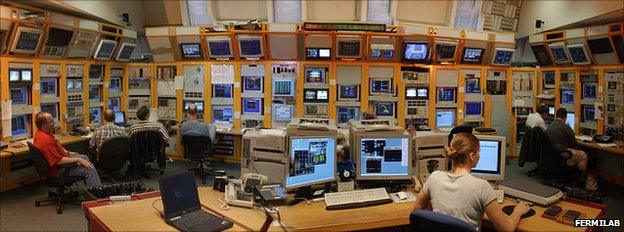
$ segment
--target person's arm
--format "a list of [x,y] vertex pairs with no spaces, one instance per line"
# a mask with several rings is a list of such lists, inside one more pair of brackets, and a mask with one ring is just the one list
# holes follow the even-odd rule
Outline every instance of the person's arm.
[[77,163],[82,166],[86,168],[87,170],[93,168],[93,164],[90,162],[86,160],[79,157],[63,157],[55,164],[60,165],[68,164]]
[[569,125],[565,124],[563,125],[565,125],[563,129],[566,136],[572,147],[573,148],[579,149],[582,148],[582,147],[578,141],[576,139],[574,133],[572,129]]
[[486,215],[488,216],[490,220],[499,231],[514,231],[516,230],[522,215],[530,210],[529,206],[524,203],[517,203],[511,215],[506,215],[502,210],[500,204],[494,202],[496,201],[492,201],[486,205],[485,210]]
[[425,192],[427,191],[420,191],[416,199],[414,207],[414,210],[423,210],[429,208],[429,201],[430,203],[429,195]]

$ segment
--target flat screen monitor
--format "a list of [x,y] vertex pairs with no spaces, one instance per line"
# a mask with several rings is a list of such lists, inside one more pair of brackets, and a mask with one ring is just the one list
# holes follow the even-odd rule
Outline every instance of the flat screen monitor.
[[573,131],[575,127],[575,114],[573,113],[567,113],[566,118],[566,124],[571,127]]
[[58,105],[57,103],[53,103],[51,104],[41,104],[41,111],[50,113],[53,117],[54,118],[58,121]]
[[262,38],[258,36],[239,36],[238,39],[240,51],[240,56],[243,58],[261,58],[263,55],[263,53]]
[[465,84],[466,85],[465,90],[466,93],[481,93],[481,91],[479,83],[479,79],[473,78],[469,78],[471,79],[466,79]]
[[540,66],[551,66],[552,64],[552,62],[549,55],[547,50],[546,45],[542,44],[540,45],[535,45],[531,46],[533,52],[536,59]]
[[114,52],[117,45],[117,42],[112,40],[102,39],[98,45],[96,51],[94,55],[94,59],[103,60],[110,60],[113,55]]
[[127,43],[122,43],[121,48],[120,48],[116,58],[116,60],[121,61],[129,61],[133,53],[136,46],[135,44]]
[[203,55],[200,43],[180,43],[179,46],[180,46],[180,50],[181,58],[185,60],[202,59]]
[[506,141],[505,137],[500,136],[496,136],[476,135],[479,140],[480,152],[480,157],[478,162],[474,168],[472,168],[471,173],[476,177],[481,178],[487,180],[503,180],[505,176],[505,161],[506,157],[505,153],[506,147]]
[[263,92],[263,77],[259,76],[243,76],[243,92]]
[[584,99],[594,99],[596,98],[597,84],[595,83],[583,83],[582,90]]
[[360,154],[356,159],[356,170],[357,180],[374,180],[397,179],[409,179],[410,175],[409,171],[411,162],[410,151],[410,140],[407,136],[393,137],[378,135],[367,135],[358,138],[356,144],[358,146],[356,154]]
[[423,41],[424,42],[405,42],[404,47],[404,54],[403,59],[405,62],[422,63],[426,63],[429,59],[429,45],[428,43]]
[[310,60],[321,60],[330,59],[331,57],[331,49],[329,48],[306,48],[306,58]]
[[339,89],[338,100],[358,100],[359,98],[359,85],[339,85]]
[[335,181],[336,167],[336,140],[334,137],[312,136],[297,136],[289,138],[289,167],[284,186],[290,190],[301,187]]
[[305,73],[305,83],[310,83],[325,84],[326,82],[326,72],[325,68],[306,68]]
[[569,45],[566,47],[570,55],[572,61],[574,65],[587,65],[591,64],[591,60],[589,58],[589,54],[584,44],[572,44],[574,45]]
[[436,112],[436,127],[439,128],[451,128],[455,126],[455,109],[437,109]]
[[554,61],[558,64],[562,64],[569,63],[570,61],[569,56],[566,51],[565,46],[563,43],[559,43],[561,44],[554,45],[550,44],[549,47],[551,52],[553,56]]
[[455,53],[457,45],[457,43],[438,42],[437,44],[436,42],[436,51],[435,49],[436,55],[436,61],[441,62],[453,62],[455,59]]
[[109,83],[109,90],[112,91],[120,91],[121,89],[121,78],[115,77],[111,77]]
[[118,125],[122,125],[125,124],[125,114],[124,112],[116,111],[114,114],[115,118],[114,123]]
[[595,119],[595,107],[592,105],[584,105],[582,106],[583,114],[583,121],[586,122],[594,121]]
[[481,64],[485,49],[481,48],[471,48],[467,47],[465,48],[464,49],[462,59],[462,63],[473,64]]
[[233,122],[233,107],[231,106],[213,106],[213,123],[218,124],[232,124]]
[[514,49],[502,48],[496,48],[494,54],[492,61],[492,65],[499,66],[507,66],[511,65],[511,61],[513,56],[513,54],[515,51]]
[[89,89],[89,99],[92,100],[98,100],[99,102],[101,95],[101,91],[100,86],[90,86]]
[[338,107],[338,113],[337,120],[338,124],[345,124],[349,122],[351,120],[358,120],[359,118],[359,107]]
[[453,87],[438,87],[437,92],[438,93],[437,100],[439,102],[455,102],[456,100],[456,93],[455,95],[456,89]]
[[209,57],[217,59],[230,58],[233,56],[232,53],[232,48],[231,41],[229,37],[211,37],[207,38]]
[[572,89],[562,89],[561,92],[561,103],[564,104],[574,104],[574,90]]
[[231,98],[233,97],[232,92],[233,85],[231,84],[213,84],[213,98]]
[[293,79],[287,78],[289,79],[274,78],[273,81],[273,86],[272,91],[273,89],[273,95],[276,96],[293,97],[295,92],[295,80]]
[[482,105],[484,105],[480,102],[467,102],[466,104],[465,102],[466,108],[466,115],[469,116],[482,115]]
[[543,76],[544,80],[544,87],[547,88],[554,88],[555,84],[555,72],[544,72]]
[[21,87],[11,87],[10,90],[10,95],[12,102],[13,105],[27,105],[29,104],[28,87],[24,86],[19,86]]
[[40,87],[41,95],[57,96],[57,86],[58,79],[56,78],[41,78],[40,83],[41,86]]
[[243,106],[243,114],[262,114],[262,99],[257,98],[259,99],[254,98],[254,99],[247,98],[243,98],[242,102]]
[[12,117],[11,124],[11,136],[15,139],[23,138],[28,137],[29,131],[29,126],[28,119],[27,115],[17,115]]
[[199,112],[203,112],[204,110],[204,102],[202,101],[184,101],[184,110],[188,109],[188,108],[191,104],[195,104],[196,107]]
[[370,93],[373,94],[389,94],[393,93],[392,83],[392,79],[388,79],[372,78],[370,80]]
[[279,122],[290,122],[294,114],[294,107],[293,105],[275,104],[273,107],[273,114],[272,116],[274,121]]
[[375,103],[375,115],[378,117],[394,117],[395,115],[395,103],[393,102],[379,102]]
[[11,52],[15,53],[26,54],[35,54],[37,48],[42,37],[42,31],[41,29],[19,26],[15,34],[15,41],[11,50]]

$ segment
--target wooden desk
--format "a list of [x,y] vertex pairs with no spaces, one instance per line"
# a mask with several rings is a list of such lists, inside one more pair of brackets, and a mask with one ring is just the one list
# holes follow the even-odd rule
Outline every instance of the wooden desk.
[[606,180],[609,182],[624,186],[624,176],[621,170],[624,170],[624,147],[603,147],[594,142],[587,142],[579,141],[580,144],[589,152],[596,155],[597,165],[595,173],[599,178]]
[[[141,194],[137,196],[130,202],[115,204],[111,204],[108,200],[100,201],[94,201],[83,203],[83,209],[88,222],[88,231],[177,231],[175,228],[167,224],[158,211],[152,207],[152,205],[162,212],[163,207],[159,192],[153,192],[151,193]],[[225,231],[244,231],[245,229],[235,224],[235,226]]]
[[623,156],[624,156],[624,147],[603,147],[598,144],[599,143],[593,142],[589,142],[579,141],[580,144],[585,147],[596,151],[612,154]]
[[[310,205],[302,202],[296,205],[278,207],[281,214],[283,224],[290,230],[323,231],[355,230],[378,229],[382,228],[409,225],[409,215],[413,209],[413,202],[397,204],[393,203],[376,206],[353,209],[326,211],[324,202],[315,202]],[[221,210],[218,199],[223,199],[224,194],[205,187],[199,188],[200,203],[222,214],[245,228],[256,231],[260,229],[265,219],[264,213],[257,209],[252,209],[230,206],[230,210]],[[545,207],[533,206],[532,208],[536,211],[536,215],[522,220],[518,226],[518,231],[585,231],[589,228],[569,226],[540,216],[545,211]],[[555,204],[565,209],[573,209],[583,213],[582,218],[594,219],[604,214],[605,206],[579,202],[571,200],[564,200]],[[504,205],[515,204],[515,200],[505,199]],[[273,224],[269,230],[281,231],[281,228]],[[485,216],[483,225],[493,227]]]
[[[16,188],[21,186],[39,181],[40,177],[37,173],[33,165],[27,146],[13,147],[10,146],[0,152],[0,192]],[[80,153],[84,153],[87,143],[90,138],[79,136],[60,135],[62,136],[55,136],[59,141],[62,144],[69,150],[75,151]]]

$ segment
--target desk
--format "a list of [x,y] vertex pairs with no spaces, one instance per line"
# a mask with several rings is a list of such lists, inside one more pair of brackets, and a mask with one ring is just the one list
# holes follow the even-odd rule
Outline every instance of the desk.
[[[17,147],[17,148],[10,146],[0,152],[0,192],[16,188],[27,184],[36,182],[40,180],[40,178],[34,167],[30,156],[28,147],[26,146]],[[88,145],[89,138],[81,136],[76,136],[62,135],[56,137],[62,145],[63,145],[69,150],[84,154]]]
[[588,151],[596,155],[597,165],[595,174],[600,178],[619,185],[624,187],[624,174],[620,171],[624,169],[624,147],[603,147],[594,142],[587,142],[579,141],[580,144]]
[[[152,203],[160,198],[160,192],[152,192],[134,196],[131,202],[112,204],[108,200],[92,201],[83,203],[83,209],[88,222],[88,231],[178,231],[166,223],[158,211],[152,207]],[[244,231],[245,229],[235,224],[235,226],[225,231]],[[163,211],[162,200],[153,205],[161,211]]]

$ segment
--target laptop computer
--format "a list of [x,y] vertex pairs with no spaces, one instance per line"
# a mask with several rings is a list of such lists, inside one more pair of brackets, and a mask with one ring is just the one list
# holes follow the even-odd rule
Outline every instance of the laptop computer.
[[164,216],[167,223],[181,231],[221,231],[232,227],[233,223],[225,219],[218,217],[203,210],[200,205],[196,183],[192,172],[185,172],[161,178],[159,182],[164,211]]

